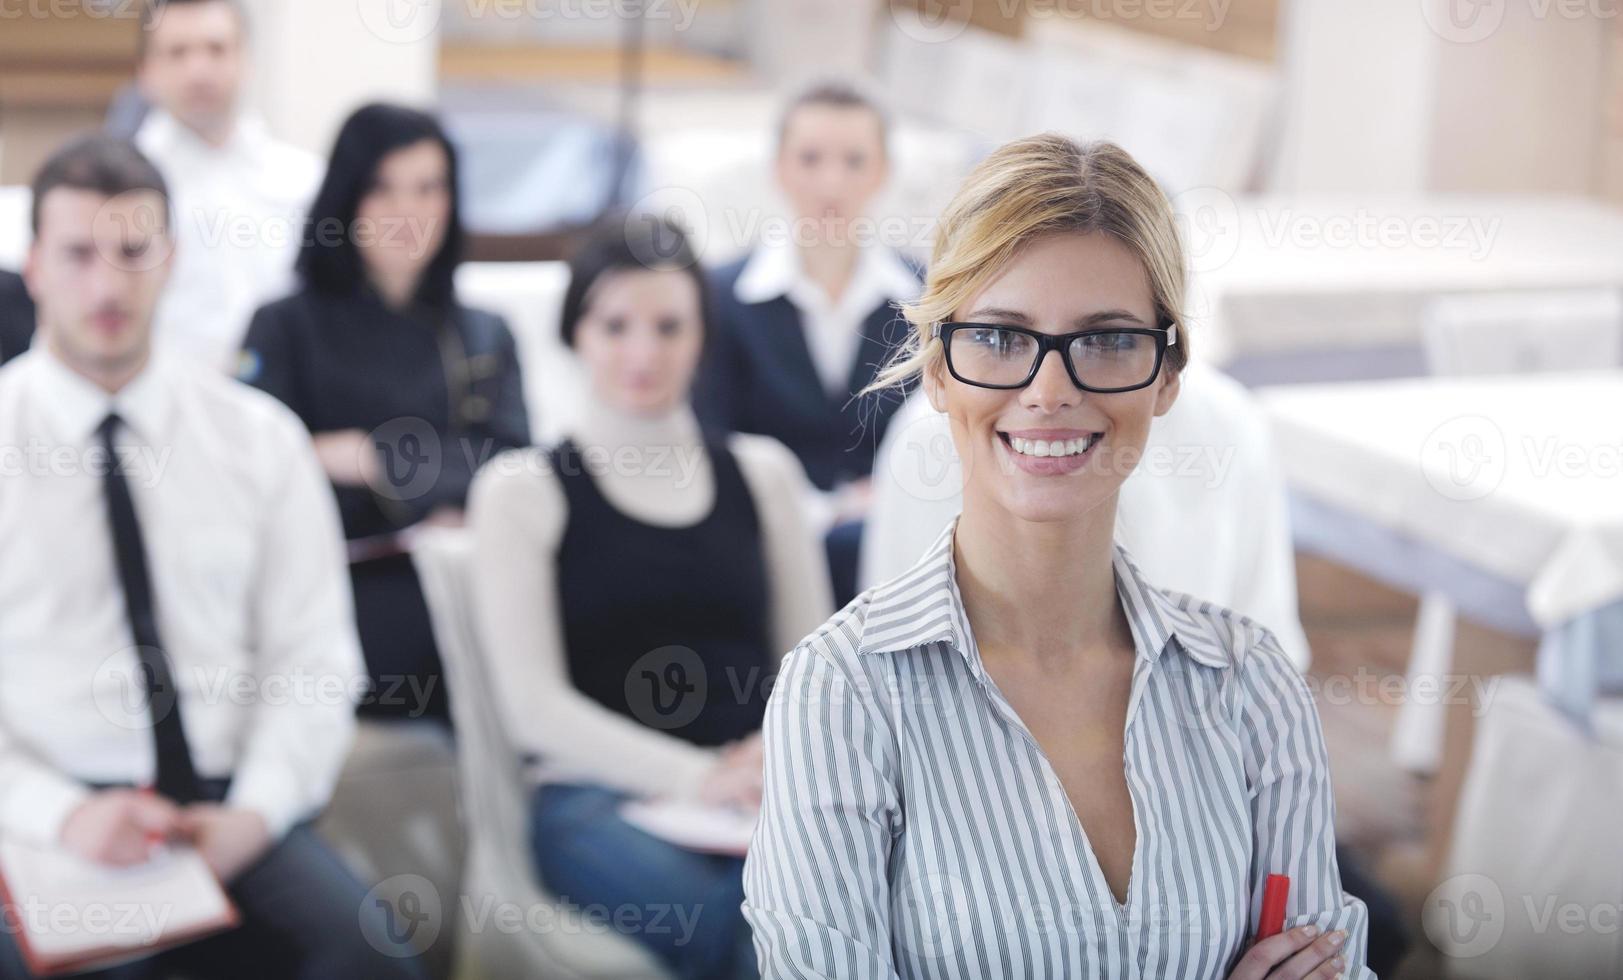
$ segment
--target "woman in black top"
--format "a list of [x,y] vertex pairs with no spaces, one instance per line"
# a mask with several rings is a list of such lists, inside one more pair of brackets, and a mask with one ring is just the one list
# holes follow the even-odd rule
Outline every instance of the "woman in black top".
[[679,228],[641,215],[599,228],[575,256],[561,321],[563,341],[575,351],[589,379],[588,396],[561,447],[506,453],[481,472],[470,503],[479,634],[500,684],[498,705],[515,742],[539,762],[532,809],[534,851],[543,885],[582,907],[642,911],[633,921],[614,915],[614,926],[644,945],[678,976],[716,980],[759,976],[741,913],[742,863],[737,856],[698,853],[646,833],[620,814],[627,799],[668,798],[754,812],[762,783],[759,725],[779,660],[832,604],[820,548],[801,508],[809,485],[794,454],[769,437],[703,432],[688,402],[705,335],[705,282]]
[[515,344],[500,317],[458,304],[452,281],[461,250],[455,151],[434,117],[402,106],[370,105],[351,115],[338,136],[327,175],[310,213],[298,262],[302,290],[261,309],[249,327],[239,377],[285,401],[307,425],[335,489],[351,554],[357,621],[373,688],[360,710],[370,716],[448,719],[448,703],[426,605],[409,556],[409,530],[423,524],[459,524],[473,474],[481,462],[502,450],[528,444],[529,433]]

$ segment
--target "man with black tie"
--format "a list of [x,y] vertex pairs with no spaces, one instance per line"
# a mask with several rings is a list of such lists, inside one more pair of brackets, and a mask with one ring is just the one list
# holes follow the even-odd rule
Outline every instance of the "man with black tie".
[[0,271],[0,365],[20,354],[29,347],[34,332],[35,316],[34,307],[21,277],[12,272]]
[[[0,609],[0,836],[67,849],[90,861],[118,865],[141,863],[156,837],[188,840],[225,884],[244,921],[240,928],[122,967],[114,976],[222,975],[415,977],[421,974],[357,882],[310,830],[308,820],[324,806],[353,735],[353,706],[363,683],[335,505],[302,425],[277,402],[208,370],[152,351],[150,322],[170,269],[169,198],[162,176],[133,146],[99,136],[75,142],[48,161],[33,184],[33,240],[24,274],[39,308],[41,342],[0,371],[0,450],[8,469],[0,485]],[[11,937],[0,931],[0,977],[27,976]]]

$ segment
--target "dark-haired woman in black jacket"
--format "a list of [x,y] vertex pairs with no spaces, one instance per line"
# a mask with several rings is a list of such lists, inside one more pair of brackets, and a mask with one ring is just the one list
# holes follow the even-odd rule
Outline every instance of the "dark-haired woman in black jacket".
[[298,262],[302,290],[259,310],[250,326],[239,366],[241,379],[280,398],[306,422],[337,495],[350,551],[358,626],[373,686],[360,711],[372,717],[448,719],[448,702],[425,603],[408,551],[410,529],[421,524],[459,524],[473,473],[484,460],[506,449],[529,444],[529,432],[514,341],[500,317],[458,304],[452,280],[461,253],[456,152],[434,117],[405,107],[369,105],[352,114],[339,133],[326,177],[307,221]]

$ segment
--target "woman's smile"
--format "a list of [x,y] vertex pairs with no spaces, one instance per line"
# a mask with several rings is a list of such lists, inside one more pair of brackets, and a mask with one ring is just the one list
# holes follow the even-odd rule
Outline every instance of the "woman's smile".
[[1104,432],[1075,429],[1028,429],[1000,430],[995,432],[1002,447],[1001,455],[1009,460],[1019,471],[1038,476],[1056,476],[1074,473],[1085,467],[1095,454],[1096,449],[1103,439]]

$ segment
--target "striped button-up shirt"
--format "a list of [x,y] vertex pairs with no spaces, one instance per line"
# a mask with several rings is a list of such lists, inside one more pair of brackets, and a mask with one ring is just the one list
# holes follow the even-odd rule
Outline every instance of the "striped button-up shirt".
[[745,906],[765,978],[874,978],[1144,978],[1190,980],[1226,977],[1256,928],[1267,874],[1291,876],[1286,924],[1346,930],[1347,976],[1364,980],[1368,910],[1341,888],[1334,849],[1333,806],[1326,750],[1311,693],[1269,632],[1240,614],[1149,585],[1120,547],[1114,553],[1115,581],[1136,649],[1125,735],[1125,770],[1137,834],[1125,904],[1117,904],[1059,779],[1029,732],[983,668],[956,582],[951,526],[910,572],[862,595],[788,655],[772,694],[765,723],[766,783],[762,814],[745,869]]

